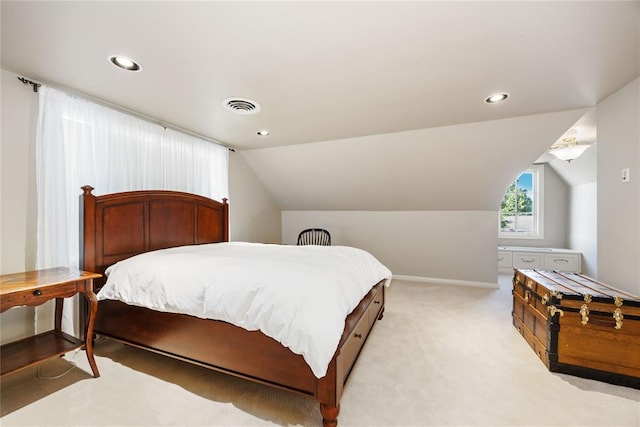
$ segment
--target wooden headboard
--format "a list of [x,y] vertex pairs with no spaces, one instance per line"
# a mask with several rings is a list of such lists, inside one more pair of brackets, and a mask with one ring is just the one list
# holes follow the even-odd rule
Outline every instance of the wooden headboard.
[[182,192],[156,190],[123,192],[99,196],[92,195],[93,186],[82,186],[80,217],[81,230],[80,255],[80,267],[84,270],[103,274],[106,268],[116,262],[138,254],[154,250],[184,245],[223,242],[228,241],[228,204],[226,199],[220,202],[201,196]]

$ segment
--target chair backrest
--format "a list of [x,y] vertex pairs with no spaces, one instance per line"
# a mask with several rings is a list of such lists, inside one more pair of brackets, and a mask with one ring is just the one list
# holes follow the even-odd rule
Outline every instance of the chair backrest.
[[330,234],[327,230],[323,229],[315,228],[303,230],[298,237],[297,245],[318,245],[331,246],[331,238]]

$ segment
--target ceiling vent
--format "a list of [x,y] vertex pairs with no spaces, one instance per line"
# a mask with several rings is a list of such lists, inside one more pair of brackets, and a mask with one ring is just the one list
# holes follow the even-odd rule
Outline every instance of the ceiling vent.
[[245,115],[254,114],[258,113],[261,109],[260,105],[256,102],[250,99],[244,98],[233,97],[225,99],[222,103],[224,107],[228,110],[236,113]]

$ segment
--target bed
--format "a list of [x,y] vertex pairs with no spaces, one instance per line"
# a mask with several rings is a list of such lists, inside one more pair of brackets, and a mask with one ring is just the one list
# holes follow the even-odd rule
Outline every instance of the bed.
[[[324,426],[337,426],[341,398],[345,384],[376,321],[383,318],[385,303],[385,279],[371,284],[371,288],[346,318],[338,346],[326,369],[326,375],[318,378],[303,357],[258,330],[248,330],[220,320],[205,319],[189,315],[163,312],[110,300],[100,301],[94,329],[95,334],[191,363],[257,382],[313,397],[318,401]],[[134,191],[95,196],[91,186],[83,186],[81,198],[81,269],[104,274],[108,267],[118,262],[143,253],[181,246],[228,242],[228,204],[226,199],[220,202],[196,195],[171,191]],[[105,282],[103,278],[95,282],[97,293]]]

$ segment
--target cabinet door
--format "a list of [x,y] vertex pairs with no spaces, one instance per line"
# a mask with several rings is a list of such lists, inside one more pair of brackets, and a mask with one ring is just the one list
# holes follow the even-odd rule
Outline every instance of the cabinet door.
[[510,251],[498,251],[498,268],[500,272],[512,272],[512,252]]
[[567,272],[580,272],[581,268],[580,263],[580,255],[576,254],[545,254],[545,264],[544,268],[550,270],[562,271]]
[[544,268],[544,256],[542,253],[526,252],[513,252],[513,268],[536,269],[540,269]]

